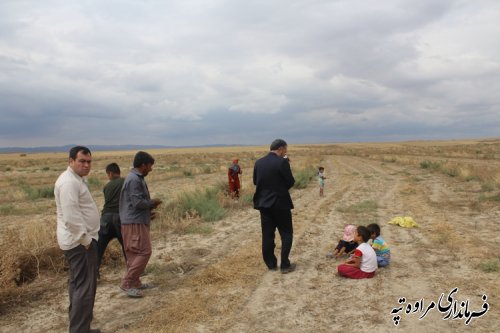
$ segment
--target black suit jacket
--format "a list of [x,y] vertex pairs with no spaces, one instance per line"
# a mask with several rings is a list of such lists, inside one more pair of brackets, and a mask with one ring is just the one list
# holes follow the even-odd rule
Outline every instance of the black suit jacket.
[[288,190],[294,185],[295,181],[291,171],[290,165],[288,160],[275,154],[271,151],[268,155],[256,161],[253,174],[253,181],[256,186],[256,191],[253,198],[254,208],[257,209],[275,207],[281,209],[294,209],[292,200]]

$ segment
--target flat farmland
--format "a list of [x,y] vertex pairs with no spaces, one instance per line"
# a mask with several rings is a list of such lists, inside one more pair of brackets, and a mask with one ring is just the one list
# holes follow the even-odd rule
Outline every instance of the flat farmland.
[[[143,299],[128,299],[118,287],[125,268],[116,241],[112,243],[106,256],[97,291],[93,326],[107,332],[335,332],[348,330],[384,332],[400,329],[412,332],[434,331],[451,332],[495,332],[500,324],[500,285],[500,139],[480,140],[304,145],[290,145],[289,152],[293,173],[297,180],[306,179],[305,185],[291,190],[293,200],[294,240],[291,258],[297,265],[297,271],[285,275],[267,270],[261,259],[260,224],[259,213],[251,207],[253,163],[267,152],[267,147],[238,147],[149,150],[156,160],[153,172],[146,178],[152,196],[164,199],[164,204],[152,226],[153,252],[143,280],[159,286],[148,291]],[[50,193],[57,177],[67,166],[67,154],[0,154],[0,297],[0,332],[67,332],[67,268],[55,240],[55,203]],[[391,266],[378,270],[374,279],[348,280],[336,275],[337,261],[324,257],[342,235],[343,226],[348,223],[367,225],[375,222],[382,226],[382,235],[392,250]],[[102,188],[107,182],[104,168],[108,163],[117,162],[126,176],[136,151],[116,152],[95,152],[88,183],[99,208],[103,203]],[[194,208],[182,211],[183,198],[205,192],[211,188],[218,189],[215,198],[222,213],[217,219],[208,219]],[[236,203],[225,195],[226,171],[233,157],[239,158],[243,170],[241,199]],[[417,302],[426,308],[444,293],[443,307],[447,297],[454,288],[455,311],[433,308],[424,317],[422,309],[414,310]],[[319,165],[324,166],[327,178],[324,197],[319,198],[316,178],[311,177]],[[418,223],[416,229],[387,224],[396,216],[410,216]],[[398,311],[399,321],[391,310],[412,304],[412,311]],[[466,326],[465,300],[471,322]],[[454,319],[444,319],[449,311]],[[489,310],[482,315],[484,305]]]

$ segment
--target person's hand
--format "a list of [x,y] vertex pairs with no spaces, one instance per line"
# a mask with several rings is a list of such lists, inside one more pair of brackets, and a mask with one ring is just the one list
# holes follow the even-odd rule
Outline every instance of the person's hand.
[[162,200],[158,199],[153,199],[154,208],[157,208],[162,202]]
[[152,219],[150,220],[154,220],[155,219],[157,215],[156,212],[151,212],[150,218]]
[[89,245],[84,245],[84,246],[87,251],[90,247],[91,243],[87,244]]

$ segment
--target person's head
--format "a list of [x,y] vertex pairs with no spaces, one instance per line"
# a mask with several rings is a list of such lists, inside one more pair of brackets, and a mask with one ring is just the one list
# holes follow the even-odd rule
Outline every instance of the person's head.
[[370,238],[370,233],[368,229],[364,226],[358,226],[356,230],[355,237],[356,242],[359,244],[367,242]]
[[277,154],[278,156],[283,157],[286,155],[287,151],[287,143],[283,140],[281,139],[277,139],[273,141],[270,146],[270,151],[271,151]]
[[91,168],[92,157],[89,148],[82,146],[76,146],[71,148],[69,152],[69,165],[74,172],[81,177],[87,176],[90,172]]
[[120,168],[119,168],[118,164],[113,162],[113,163],[108,164],[106,167],[106,173],[109,179],[111,179],[117,176],[120,176],[121,172]]
[[375,239],[376,237],[380,236],[380,226],[377,224],[376,223],[372,223],[367,226],[368,231],[369,229],[371,239]]
[[356,226],[351,224],[349,224],[344,227],[344,231],[343,235],[342,240],[349,242],[352,242],[354,239],[356,230]]
[[323,172],[324,171],[324,167],[319,166],[321,167],[318,168],[319,172]]
[[133,163],[133,167],[139,171],[144,177],[148,175],[151,170],[152,172],[152,167],[155,161],[153,157],[148,153],[146,152],[140,151],[135,154]]
[[238,164],[239,160],[240,159],[234,158],[232,161],[233,164]]

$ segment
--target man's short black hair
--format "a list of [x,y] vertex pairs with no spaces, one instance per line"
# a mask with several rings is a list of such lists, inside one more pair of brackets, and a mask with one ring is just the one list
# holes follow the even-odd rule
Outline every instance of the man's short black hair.
[[270,150],[273,151],[277,150],[282,147],[287,147],[287,143],[282,139],[277,139],[273,141],[270,146]]
[[106,173],[111,173],[119,175],[121,174],[121,171],[118,165],[118,164],[113,162],[113,163],[108,164],[106,167]]
[[357,229],[357,233],[362,237],[363,241],[363,242],[367,242],[370,238],[370,231],[366,228],[368,227],[362,226],[358,226]]
[[380,226],[378,224],[374,223],[367,225],[367,228],[371,234],[375,233],[376,237],[380,236]]
[[76,146],[72,148],[71,148],[69,152],[69,158],[73,159],[71,160],[76,160],[76,158],[79,152],[81,152],[85,155],[91,155],[91,153],[90,149],[84,146]]
[[133,167],[136,168],[140,167],[143,165],[152,164],[150,165],[154,164],[155,160],[154,159],[149,153],[141,151],[140,151],[136,153],[135,158],[134,156]]

